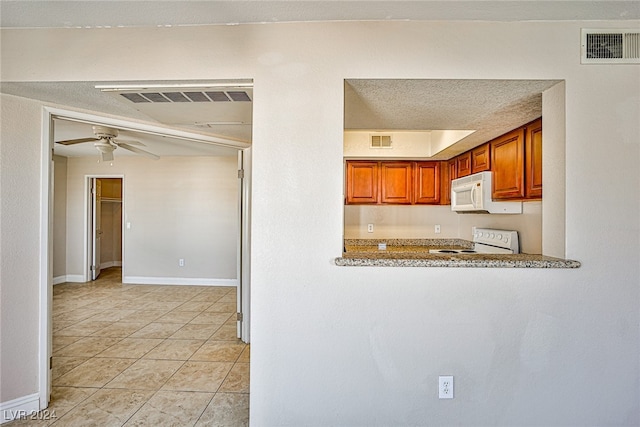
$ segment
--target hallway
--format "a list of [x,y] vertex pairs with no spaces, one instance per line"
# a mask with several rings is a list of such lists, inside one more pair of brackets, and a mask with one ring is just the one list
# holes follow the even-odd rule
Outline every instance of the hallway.
[[110,426],[248,426],[249,406],[249,346],[236,338],[236,288],[228,287],[137,285],[121,284],[121,268],[113,267],[103,271],[98,280],[86,284],[67,283],[53,286],[53,345],[52,398],[49,408],[39,414],[39,420],[17,420],[5,425]]

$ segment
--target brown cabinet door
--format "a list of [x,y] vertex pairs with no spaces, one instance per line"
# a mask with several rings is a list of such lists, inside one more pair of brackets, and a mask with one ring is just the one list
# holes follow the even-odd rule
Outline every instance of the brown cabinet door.
[[493,184],[492,195],[493,199],[516,199],[524,197],[524,148],[525,132],[524,128],[520,128],[506,134],[496,139],[491,142],[491,160],[493,172]]
[[414,203],[419,204],[440,204],[440,162],[436,161],[427,161],[425,162],[415,162],[414,184],[415,198]]
[[346,167],[347,171],[346,182],[346,204],[374,204],[378,202],[378,162],[373,162],[347,161]]
[[440,173],[441,184],[440,187],[441,191],[440,196],[440,205],[450,205],[451,201],[450,199],[451,179],[452,179],[450,175],[451,171],[450,165],[453,162],[449,161],[442,161],[440,164],[441,175]]
[[471,174],[471,153],[472,152],[468,151],[456,157],[456,166],[457,178],[463,177]]
[[456,179],[458,178],[457,171],[457,160],[454,158],[448,161],[447,160],[447,165],[449,173],[449,179],[451,180]]
[[471,174],[490,170],[490,143],[486,143],[478,147],[477,147],[471,151]]
[[526,189],[525,194],[527,198],[534,199],[538,199],[542,197],[542,119],[539,119],[527,125],[525,161],[526,166],[525,177]]
[[380,202],[391,204],[411,204],[412,200],[412,162],[405,161],[405,162],[380,162],[381,184],[381,195]]

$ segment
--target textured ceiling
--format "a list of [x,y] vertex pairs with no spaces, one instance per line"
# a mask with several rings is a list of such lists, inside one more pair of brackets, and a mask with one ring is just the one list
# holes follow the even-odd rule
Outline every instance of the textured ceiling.
[[[134,141],[144,144],[137,147],[162,157],[169,156],[237,156],[237,149],[209,143],[174,138],[167,136],[159,136],[146,133],[120,129],[115,140],[123,143]],[[72,121],[56,119],[54,123],[54,141],[63,141],[73,139],[95,137],[90,124]],[[66,146],[54,143],[54,154],[66,157],[95,157],[96,161],[101,157],[95,147],[93,141]],[[137,156],[133,152],[119,148],[113,153],[116,159],[121,156]]]
[[438,158],[449,158],[503,134],[542,115],[542,92],[560,82],[556,80],[459,80],[437,79],[352,79],[345,82],[345,129],[352,130],[472,130],[476,131],[455,145],[439,154]]
[[[1,82],[0,92],[36,100],[55,105],[90,111],[98,115],[113,116],[150,124],[156,124],[208,136],[220,137],[233,141],[251,142],[252,106],[248,106],[244,120],[248,125],[227,125],[207,127],[196,126],[193,122],[187,123],[185,119],[189,115],[204,118],[209,116],[211,122],[223,120],[227,117],[225,113],[220,111],[219,105],[208,103],[191,103],[187,106],[169,103],[157,105],[158,109],[152,110],[146,109],[147,115],[134,104],[123,98],[107,94],[97,89],[95,85],[103,85],[107,82]],[[209,144],[200,144],[168,137],[160,137],[128,131],[120,131],[120,140],[136,140],[142,142],[147,146],[146,150],[162,156],[236,155],[237,150]],[[54,141],[93,137],[92,125],[62,120],[57,120],[54,126]],[[64,147],[56,144],[54,150],[56,154],[71,157],[94,155],[98,153],[91,142]],[[128,81],[127,85],[139,84],[143,86],[152,84],[156,85],[189,84],[196,83],[191,81],[169,82],[165,81],[143,82],[134,82]],[[213,84],[232,84],[240,81],[207,81]],[[117,150],[115,156],[133,154],[124,150]],[[189,107],[188,113],[184,111],[184,107]],[[120,82],[108,82],[111,85]]]
[[[542,110],[542,92],[557,83],[557,80],[461,80],[439,79],[350,79],[345,82],[344,129],[352,130],[476,130],[472,134],[453,146],[439,153],[437,159],[450,158],[541,116]],[[151,116],[141,112],[131,103],[95,89],[95,85],[103,82],[5,83],[0,86],[2,92],[52,103],[150,123],[156,123],[186,130],[250,142],[251,139],[237,133],[247,126],[215,126],[211,128],[202,128],[180,123],[180,105],[164,104],[157,107],[166,109],[161,113]],[[230,152],[211,146],[198,146],[191,150],[181,141],[173,145],[167,145],[168,139],[160,139],[147,136],[129,135],[125,132],[122,137],[141,140],[159,155],[217,155]],[[91,127],[61,120],[56,125],[56,140],[93,137]],[[57,146],[59,155],[78,156],[94,153],[90,143],[61,148]],[[194,104],[189,107],[201,109],[202,117],[214,112],[206,103]],[[149,84],[183,84],[187,82],[145,82]],[[210,115],[212,121],[220,120],[219,113]],[[251,123],[250,110],[246,122]]]

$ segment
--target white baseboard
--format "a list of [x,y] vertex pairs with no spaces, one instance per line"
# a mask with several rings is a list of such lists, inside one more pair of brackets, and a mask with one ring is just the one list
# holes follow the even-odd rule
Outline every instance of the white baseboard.
[[39,393],[35,393],[30,395],[11,400],[11,401],[0,403],[0,413],[1,415],[0,424],[20,418],[27,418],[33,415],[39,411]]
[[122,280],[124,284],[141,284],[164,285],[178,285],[201,286],[213,286],[236,287],[238,282],[237,279],[220,279],[198,278],[161,277],[128,276],[124,276]]
[[103,269],[109,268],[112,267],[122,267],[122,261],[108,261],[110,262],[101,263],[100,268]]
[[53,285],[55,285],[68,282],[78,283],[82,283],[86,282],[86,281],[83,275],[64,275],[62,276],[58,276],[53,278]]

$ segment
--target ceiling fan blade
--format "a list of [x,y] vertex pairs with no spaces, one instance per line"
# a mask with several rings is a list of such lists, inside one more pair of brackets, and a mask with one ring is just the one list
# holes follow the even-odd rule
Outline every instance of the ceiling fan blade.
[[125,144],[139,146],[146,146],[142,142],[134,140],[126,140],[122,141],[118,140],[113,140],[114,143],[118,145],[119,144]]
[[131,146],[126,143],[119,143],[118,146],[120,147],[128,150],[145,156],[155,160],[158,160],[160,157],[154,154],[141,149],[134,146]]
[[107,152],[101,152],[102,160],[103,161],[113,161],[114,159],[113,151],[109,151]]
[[57,144],[67,145],[71,145],[80,143],[89,142],[94,142],[100,139],[96,138],[81,138],[79,139],[75,139],[59,141],[56,141]]

